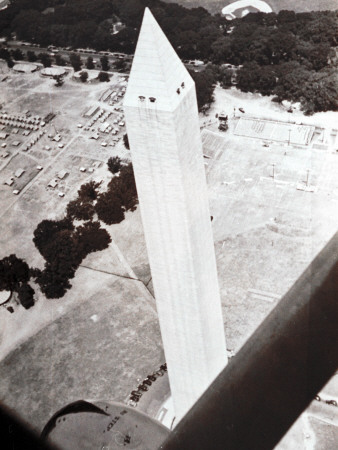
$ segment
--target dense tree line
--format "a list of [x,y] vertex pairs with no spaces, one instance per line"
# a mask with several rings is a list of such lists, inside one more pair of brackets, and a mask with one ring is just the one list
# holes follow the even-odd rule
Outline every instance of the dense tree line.
[[[33,242],[46,262],[43,270],[35,269],[34,277],[47,298],[61,298],[71,286],[70,282],[82,261],[89,253],[107,248],[112,239],[106,230],[101,227],[99,220],[109,225],[120,223],[124,218],[125,211],[136,209],[137,199],[136,187],[133,172],[132,165],[122,165],[121,160],[116,157],[108,160],[108,168],[115,175],[109,183],[106,191],[99,193],[99,184],[93,181],[82,185],[76,198],[68,203],[65,218],[57,221],[45,220],[40,223],[34,232]],[[74,221],[82,221],[81,225],[75,226]]]
[[17,292],[19,301],[26,309],[34,305],[34,291],[28,282],[33,278],[47,298],[61,298],[71,286],[70,280],[75,276],[76,271],[83,260],[89,254],[107,248],[112,239],[106,229],[102,228],[100,221],[110,225],[120,223],[125,217],[125,212],[135,210],[138,201],[132,164],[124,165],[119,157],[109,159],[108,168],[114,175],[103,193],[99,191],[99,183],[92,181],[81,186],[75,199],[68,203],[65,216],[59,220],[44,220],[38,224],[34,232],[33,242],[45,261],[44,269],[29,268],[28,264],[14,255],[11,255],[0,260],[0,290],[8,290],[12,292]]
[[[171,41],[178,50],[181,56],[191,57],[195,55],[201,57],[208,57],[212,41],[222,34],[218,26],[225,21],[219,17],[213,17],[203,8],[188,9],[175,4],[168,4],[159,0],[95,0],[75,0],[57,1],[13,0],[8,8],[0,12],[0,29],[3,35],[9,36],[12,31],[16,33],[19,39],[35,42],[44,46],[53,44],[57,46],[90,47],[102,50],[120,51],[133,54],[135,47],[139,29],[145,6],[149,6]],[[126,26],[116,34],[113,34],[113,24],[120,20]],[[54,10],[43,11],[48,6],[53,6]]]
[[301,102],[303,110],[309,114],[318,111],[337,110],[338,87],[334,80],[337,63],[335,48],[338,41],[336,24],[337,20],[337,12],[329,12],[303,13],[297,14],[292,11],[282,11],[277,14],[273,13],[269,14],[257,13],[230,22],[234,28],[212,44],[212,58],[215,63],[221,64],[226,62],[236,66],[243,65],[237,72],[237,78],[238,88],[244,91],[259,92],[265,95],[274,95],[277,102],[285,99],[296,102]]
[[[19,38],[46,45],[53,44],[58,46],[93,47],[98,50],[122,51],[128,53],[134,52],[144,7],[148,5],[181,58],[204,60],[220,66],[226,63],[241,67],[238,71],[238,87],[245,91],[256,91],[266,95],[274,94],[277,101],[285,99],[301,102],[305,112],[309,113],[331,109],[336,110],[337,84],[332,83],[337,60],[335,49],[337,45],[337,11],[320,11],[308,13],[298,13],[283,10],[278,13],[256,13],[228,22],[219,15],[212,15],[202,7],[189,9],[175,3],[166,3],[160,0],[59,0],[13,0],[8,8],[0,12],[0,29],[5,36],[14,31]],[[230,71],[220,70],[218,80],[224,86],[229,86],[233,77]],[[125,27],[117,33],[113,34],[113,24],[120,20]],[[53,6],[53,10],[47,14],[44,10],[48,6]],[[14,55],[7,59],[9,65],[13,64]],[[319,99],[315,100],[319,88],[322,92]],[[204,77],[209,80],[209,87],[214,84],[209,76]],[[295,81],[296,89],[290,87]],[[103,61],[102,70],[107,70]],[[202,76],[196,75],[201,81]]]
[[43,270],[36,269],[34,273],[35,278],[41,289],[45,294],[47,298],[58,298],[63,296],[67,289],[71,287],[69,280],[73,278],[77,269],[83,260],[89,253],[107,248],[111,240],[110,236],[106,230],[101,228],[100,222],[89,220],[76,227],[70,218],[67,217],[59,221],[45,220],[40,223],[34,232],[34,243],[46,262]]
[[204,112],[209,108],[211,104],[214,100],[213,94],[216,83],[220,76],[220,72],[217,66],[212,64],[208,64],[204,70],[200,72],[195,72],[191,70],[189,72],[193,79],[195,83],[196,88],[197,102],[199,111]]
[[126,211],[134,211],[138,202],[136,187],[133,169],[131,164],[125,165],[121,165],[121,161],[116,158],[110,158],[108,162],[108,169],[114,174],[120,173],[112,178],[108,185],[107,191],[99,195],[95,208],[98,218],[108,225],[117,224],[124,220]]

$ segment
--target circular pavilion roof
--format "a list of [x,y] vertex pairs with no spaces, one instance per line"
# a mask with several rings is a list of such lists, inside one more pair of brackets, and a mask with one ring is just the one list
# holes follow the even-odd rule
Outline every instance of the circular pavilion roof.
[[24,64],[18,63],[13,66],[13,70],[18,72],[25,73],[30,73],[34,72],[37,68],[38,67],[34,64]]
[[11,292],[10,291],[2,290],[4,291],[0,291],[0,305],[8,301],[11,296]]
[[47,67],[41,70],[41,74],[45,76],[50,76],[50,77],[63,75],[67,72],[66,71],[64,68],[60,67]]
[[267,13],[272,12],[272,8],[267,2],[260,0],[239,0],[234,2],[233,2],[226,6],[222,10],[222,14],[226,16],[227,19],[231,20],[237,17],[241,17],[245,15],[250,12],[255,12],[259,11]]

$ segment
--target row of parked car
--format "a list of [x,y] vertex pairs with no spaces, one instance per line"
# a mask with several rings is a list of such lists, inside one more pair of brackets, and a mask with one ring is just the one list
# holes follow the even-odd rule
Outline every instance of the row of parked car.
[[147,376],[143,381],[143,382],[138,385],[137,389],[132,391],[129,398],[129,402],[132,406],[136,406],[137,403],[141,398],[144,392],[148,391],[153,382],[155,382],[157,378],[163,376],[167,370],[167,365],[166,363],[162,365],[161,365],[158,371],[153,372],[153,374]]

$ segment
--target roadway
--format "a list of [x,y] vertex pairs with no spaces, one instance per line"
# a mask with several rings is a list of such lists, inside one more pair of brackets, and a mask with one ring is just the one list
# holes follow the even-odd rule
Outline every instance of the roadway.
[[[49,54],[54,59],[56,55],[60,55],[66,61],[66,65],[70,65],[69,56],[74,53],[80,56],[82,63],[84,64],[89,56],[91,56],[95,62],[95,68],[100,65],[99,61],[102,56],[107,56],[109,64],[113,64],[120,59],[113,55],[113,52],[105,51],[100,52],[93,49],[91,50],[87,50],[86,52],[81,49],[75,49],[57,48],[57,50],[50,50],[46,47],[42,47],[37,44],[27,44],[23,42],[19,41],[7,41],[6,45],[8,49],[19,49],[26,55],[28,51],[32,51],[36,53],[37,56],[40,53],[45,53]],[[195,66],[194,64],[184,63],[187,69],[197,71],[203,71],[207,64],[203,64]],[[119,55],[124,55],[124,60],[128,62],[132,62],[133,55],[125,54],[119,52],[115,52],[121,54]]]

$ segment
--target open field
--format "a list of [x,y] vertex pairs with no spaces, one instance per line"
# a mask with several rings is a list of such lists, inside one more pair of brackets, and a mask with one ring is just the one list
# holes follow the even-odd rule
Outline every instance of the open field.
[[[262,146],[262,142],[255,139],[235,137],[230,134],[223,135],[205,130],[202,135],[205,149],[209,147],[219,147],[215,160],[207,160],[207,175],[210,192],[210,202],[218,267],[225,318],[227,332],[227,341],[229,348],[237,350],[244,342],[266,314],[283,294],[290,288],[306,267],[337,229],[338,209],[338,182],[332,177],[325,178],[325,173],[329,168],[329,173],[338,171],[338,154],[305,148],[300,149],[273,143],[267,148]],[[245,313],[247,322],[244,327],[240,312],[244,305],[256,305]],[[308,185],[314,187],[315,192],[308,192],[298,188],[306,184],[307,170],[309,171]],[[232,323],[238,318],[237,327]]]
[[[234,89],[226,91],[216,88],[216,100],[207,116],[201,116],[202,136],[208,185],[216,254],[228,350],[236,352],[281,298],[337,229],[338,211],[338,154],[335,150],[336,136],[334,132],[336,115],[328,112],[305,118],[299,111],[291,115],[267,98],[242,93]],[[107,227],[113,241],[107,250],[88,255],[70,283],[74,286],[61,300],[46,300],[36,286],[37,304],[28,311],[14,304],[15,314],[9,314],[5,308],[0,308],[0,398],[40,430],[52,413],[66,403],[79,398],[100,398],[124,401],[138,380],[158,367],[164,360],[154,301],[151,291],[151,279],[139,208],[119,224]],[[53,80],[42,78],[38,74],[20,75],[9,72],[0,99],[9,114],[24,114],[28,108],[32,115],[44,117],[51,111],[56,114],[55,118],[43,127],[46,132],[28,151],[21,150],[32,137],[13,133],[12,126],[5,129],[9,135],[5,140],[9,156],[0,159],[0,215],[1,237],[0,258],[13,253],[25,259],[31,266],[42,267],[43,260],[32,242],[33,232],[40,220],[61,218],[69,200],[74,198],[80,185],[91,180],[98,180],[105,186],[110,176],[105,163],[110,155],[130,158],[121,141],[125,127],[113,123],[121,118],[120,101],[112,105],[102,99],[111,91],[121,90],[124,82],[115,74],[111,83],[83,85],[66,76],[64,87],[55,88]],[[240,121],[251,120],[255,118],[285,122],[284,127],[297,120],[316,129],[308,146],[293,145],[293,141],[270,142],[268,147],[262,146],[267,137],[251,137],[233,134]],[[90,106],[98,106],[103,113],[111,113],[104,121],[119,128],[115,145],[111,133],[101,132],[102,118],[85,117]],[[215,114],[222,111],[229,115],[229,130],[224,133],[218,132]],[[3,184],[19,167],[26,171],[12,186]],[[335,382],[325,390],[326,399],[338,396]],[[301,430],[319,422],[311,416],[311,421],[302,419]],[[21,145],[13,149],[11,143],[20,137]],[[48,186],[50,180],[58,180],[55,188]],[[21,191],[17,196],[12,193],[14,187]],[[330,447],[312,447],[318,450],[329,450]],[[245,114],[239,113],[238,107],[244,107]],[[63,178],[58,177],[63,170],[67,172]],[[59,133],[60,141],[53,140]]]
[[[30,339],[24,342],[1,362],[0,396],[2,401],[12,408],[39,431],[53,413],[65,404],[80,399],[100,399],[124,401],[128,394],[136,385],[137,379],[158,368],[164,360],[155,310],[139,292],[136,281],[128,280],[80,268],[73,288],[79,297],[72,300],[72,307],[64,311],[68,295],[60,302],[49,302],[45,307],[53,318],[53,322],[46,326]],[[25,313],[25,321],[37,312],[33,310]]]

